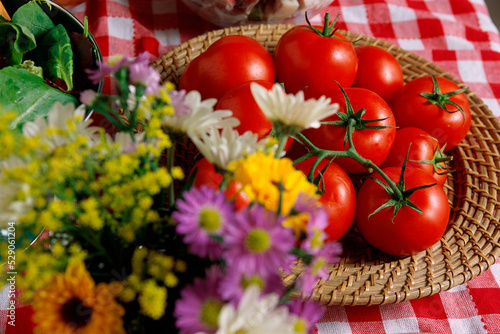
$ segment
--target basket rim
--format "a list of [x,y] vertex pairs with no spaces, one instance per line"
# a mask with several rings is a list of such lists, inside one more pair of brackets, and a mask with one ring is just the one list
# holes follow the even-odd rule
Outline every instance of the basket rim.
[[[500,255],[500,221],[498,177],[500,173],[500,122],[483,101],[462,82],[434,63],[414,53],[382,40],[344,30],[338,30],[351,41],[357,41],[358,45],[377,45],[391,52],[401,64],[405,75],[405,82],[416,76],[434,74],[448,78],[464,89],[471,106],[472,125],[466,139],[451,151],[456,159],[458,168],[456,176],[448,179],[446,186],[451,206],[450,222],[444,236],[435,244],[425,251],[402,258],[387,256],[371,260],[371,252],[351,259],[348,254],[343,256],[340,263],[329,265],[329,278],[320,280],[312,294],[299,297],[314,300],[326,305],[368,305],[394,303],[429,296],[462,284],[479,275],[493,265]],[[153,64],[162,77],[162,81],[171,81],[176,84],[185,66],[215,41],[223,36],[237,34],[244,34],[257,40],[267,47],[272,48],[283,33],[296,25],[290,24],[256,24],[218,29],[192,38],[158,58]],[[292,284],[303,271],[299,263],[291,274],[282,276],[285,284]]]

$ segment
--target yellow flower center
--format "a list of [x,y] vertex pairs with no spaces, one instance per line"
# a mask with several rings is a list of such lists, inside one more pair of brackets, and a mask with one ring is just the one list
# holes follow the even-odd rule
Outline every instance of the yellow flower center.
[[248,278],[245,276],[242,277],[241,282],[241,286],[246,289],[248,287],[252,285],[256,285],[260,288],[262,289],[264,282],[262,278],[255,274]]
[[208,298],[203,304],[201,308],[200,317],[201,321],[211,329],[218,329],[218,317],[223,305],[220,301]]
[[75,297],[69,300],[62,306],[61,310],[61,314],[63,319],[66,323],[78,328],[83,327],[90,321],[92,314],[92,309],[87,307],[83,305],[83,302],[79,299]]
[[220,216],[218,211],[207,208],[204,208],[200,211],[199,216],[199,223],[201,228],[208,232],[216,232],[220,227],[222,223],[220,217]]
[[247,249],[254,253],[262,253],[266,251],[270,248],[271,241],[269,233],[263,229],[256,228],[249,232],[245,239],[245,245]]
[[306,322],[302,319],[299,318],[295,323],[294,328],[294,332],[297,333],[306,333],[307,327],[307,326]]

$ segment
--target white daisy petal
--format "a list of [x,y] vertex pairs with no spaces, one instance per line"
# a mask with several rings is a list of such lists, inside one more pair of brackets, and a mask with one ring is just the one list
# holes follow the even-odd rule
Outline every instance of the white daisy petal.
[[23,127],[23,133],[27,138],[31,138],[39,136],[41,141],[46,143],[51,149],[73,142],[77,135],[82,135],[88,138],[92,142],[96,142],[99,138],[99,128],[88,126],[92,123],[91,119],[85,119],[86,110],[84,105],[81,105],[75,109],[74,104],[70,103],[64,105],[56,101],[46,117],[40,117],[32,122],[26,122]]
[[185,104],[189,105],[190,109],[189,113],[181,115],[173,115],[165,116],[162,121],[163,125],[168,127],[175,131],[186,133],[197,134],[206,132],[207,128],[214,127],[222,128],[225,127],[234,127],[240,124],[239,119],[232,117],[232,112],[228,110],[214,110],[214,107],[217,101],[216,99],[201,100],[201,94],[197,91],[191,91],[185,95]]
[[319,121],[337,112],[338,108],[338,103],[331,104],[331,99],[323,96],[318,99],[311,99],[305,100],[302,90],[295,94],[286,94],[279,84],[275,84],[270,91],[256,83],[251,83],[251,91],[254,99],[268,119],[274,122],[279,122],[290,127],[295,127],[301,129],[313,127],[316,128],[320,125]]
[[226,304],[220,312],[218,321],[219,327],[216,334],[230,334],[238,332],[242,332],[250,334],[274,334],[279,331],[282,334],[294,334],[293,324],[296,317],[290,314],[286,307],[278,305],[279,301],[279,296],[273,293],[261,296],[259,288],[255,285],[250,285],[246,290],[237,308],[230,304]]
[[243,158],[247,154],[251,154],[262,145],[257,145],[258,139],[258,135],[248,131],[241,135],[237,131],[230,127],[224,127],[221,132],[217,127],[213,126],[205,130],[206,132],[199,133],[198,131],[187,133],[200,152],[207,160],[219,169],[225,170],[230,162],[236,160]]

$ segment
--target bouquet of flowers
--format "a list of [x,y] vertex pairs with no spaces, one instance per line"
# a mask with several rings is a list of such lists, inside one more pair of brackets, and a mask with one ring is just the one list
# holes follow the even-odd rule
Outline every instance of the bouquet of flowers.
[[[21,134],[7,127],[13,115],[4,111],[0,117],[0,226],[5,232],[0,249],[4,276],[15,271],[16,286],[25,302],[31,303],[34,313],[33,320],[36,333],[150,333],[154,332],[205,333],[308,333],[323,314],[323,307],[308,299],[317,281],[327,274],[327,264],[338,262],[341,251],[340,243],[326,241],[324,229],[328,223],[328,217],[318,198],[316,186],[283,155],[283,146],[288,136],[312,126],[318,126],[320,120],[336,112],[337,106],[328,99],[304,100],[302,93],[286,95],[278,84],[271,92],[257,85],[252,86],[253,95],[274,126],[274,136],[262,139],[251,133],[240,134],[232,128],[239,123],[228,110],[214,110],[215,99],[202,100],[198,92],[177,91],[172,83],[161,84],[159,74],[151,67],[146,53],[135,58],[119,57],[89,73],[90,80],[99,81],[110,75],[114,84],[113,94],[105,95],[90,91],[82,92],[80,106],[55,104],[47,117],[25,124]],[[197,170],[183,170],[181,161],[175,161],[175,149],[189,139],[223,177],[218,187],[192,186]],[[119,131],[111,136],[86,117],[89,110],[102,113]],[[284,285],[282,277],[299,261],[304,268],[294,283]]]

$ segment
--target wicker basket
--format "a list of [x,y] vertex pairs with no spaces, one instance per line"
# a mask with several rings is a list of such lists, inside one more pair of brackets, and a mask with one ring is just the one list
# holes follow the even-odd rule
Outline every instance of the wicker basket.
[[[471,130],[463,141],[450,152],[454,157],[452,167],[457,171],[448,178],[445,188],[448,195],[451,212],[448,228],[441,240],[427,250],[412,256],[398,258],[387,255],[369,246],[353,229],[342,240],[345,252],[340,264],[329,265],[329,279],[319,281],[312,295],[303,297],[312,299],[326,305],[367,305],[393,303],[427,296],[444,291],[468,281],[489,268],[500,255],[499,193],[500,149],[500,123],[488,108],[474,93],[467,89],[466,93],[471,106],[472,120]],[[253,25],[216,30],[192,39],[159,58],[153,65],[161,74],[162,80],[177,84],[187,64],[221,36],[232,34],[242,34],[256,39],[272,53],[282,34],[292,27],[291,25]],[[356,45],[377,45],[391,52],[401,64],[406,81],[425,75],[432,74],[449,78],[464,87],[459,81],[433,63],[393,45],[379,40],[349,32],[341,31],[352,41],[357,40]],[[292,273],[283,278],[286,284],[293,282],[302,271],[299,264]],[[193,160],[193,154],[188,147],[187,152]]]

